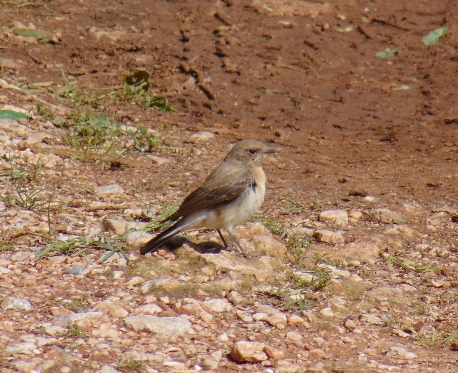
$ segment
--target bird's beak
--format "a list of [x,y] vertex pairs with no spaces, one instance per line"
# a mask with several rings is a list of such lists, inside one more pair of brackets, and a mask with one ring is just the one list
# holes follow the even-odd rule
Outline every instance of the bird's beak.
[[264,152],[267,154],[277,153],[275,152],[277,151],[273,148],[269,148]]

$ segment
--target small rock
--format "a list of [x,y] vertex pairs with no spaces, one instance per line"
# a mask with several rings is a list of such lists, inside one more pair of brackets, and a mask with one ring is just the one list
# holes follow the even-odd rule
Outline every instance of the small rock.
[[86,272],[86,268],[79,266],[73,266],[73,267],[65,271],[66,274],[75,275],[82,275]]
[[139,249],[141,247],[154,237],[155,236],[144,231],[134,231],[130,233],[129,233],[126,238],[126,244],[131,248],[135,250]]
[[393,346],[387,353],[388,356],[398,356],[403,359],[407,359],[410,360],[415,358],[418,356],[414,353],[409,351],[408,352],[405,348],[397,346]]
[[137,314],[143,313],[144,314],[156,314],[162,312],[162,308],[158,305],[154,303],[149,303],[151,304],[146,304],[139,307],[134,310],[134,313]]
[[202,141],[204,142],[207,141],[212,138],[215,137],[215,134],[210,132],[204,131],[200,131],[202,132],[197,132],[190,136],[195,140]]
[[126,285],[135,286],[139,285],[145,282],[145,279],[139,276],[135,276],[126,282]]
[[302,342],[303,340],[303,336],[299,333],[291,331],[286,334],[286,340],[293,342]]
[[362,314],[361,317],[361,321],[366,322],[370,324],[379,325],[384,325],[385,323],[379,316],[372,314]]
[[123,235],[129,227],[129,223],[126,220],[118,219],[107,218],[102,221],[102,229],[107,232],[112,232],[116,234],[117,235]]
[[104,321],[108,321],[106,316],[101,312],[87,312],[85,313],[79,313],[57,316],[53,318],[54,322],[62,326],[67,326],[75,324],[85,329],[93,326],[98,325]]
[[211,354],[211,355],[204,359],[203,363],[202,363],[204,367],[211,369],[216,369],[223,355],[223,354],[222,350],[219,350],[215,352]]
[[347,226],[348,224],[349,219],[348,218],[348,214],[346,210],[326,210],[328,211],[324,211],[319,214],[319,220],[329,225],[332,225],[337,226],[343,228]]
[[290,227],[288,231],[299,238],[309,237],[313,237],[314,232],[316,230],[310,227],[298,226],[296,227]]
[[6,346],[5,352],[8,353],[19,353],[23,354],[32,355],[39,352],[35,343],[31,342],[22,342],[24,343],[19,343],[12,345],[10,345]]
[[12,271],[9,269],[4,267],[0,267],[0,275],[9,273]]
[[444,287],[450,287],[451,285],[452,284],[448,281],[442,280],[431,279],[430,281],[431,285],[432,285],[437,288]]
[[344,243],[345,241],[342,232],[338,231],[336,232],[324,229],[317,229],[314,234],[314,238],[319,242],[331,244],[335,244]]
[[266,353],[269,358],[278,360],[284,357],[284,352],[280,350],[274,348],[270,346],[266,345],[264,348],[264,352]]
[[309,351],[309,355],[308,355],[310,359],[324,359],[327,357],[326,352],[322,349],[316,348]]
[[207,311],[210,312],[219,313],[232,311],[233,307],[226,299],[210,299],[212,300],[204,301],[202,304],[202,308]]
[[241,295],[238,291],[232,290],[227,297],[229,301],[235,305],[239,305],[244,303],[245,301],[246,303],[246,298]]
[[117,184],[109,184],[111,185],[100,186],[95,188],[95,193],[100,196],[115,195],[121,195],[125,194],[125,192],[121,185]]
[[124,319],[125,323],[135,331],[144,330],[163,335],[173,336],[178,335],[184,335],[188,333],[192,326],[190,321],[184,318],[180,317],[160,317],[148,315],[138,315],[134,316],[128,317]]
[[[280,329],[284,329],[287,323],[287,319],[285,314],[279,311],[273,307],[265,305],[262,305],[257,308],[257,314],[253,315],[255,319],[262,320],[266,321],[267,323]],[[256,315],[260,315],[257,318]]]
[[[286,360],[277,360],[275,371],[275,373],[297,373],[303,371],[303,367],[291,363],[290,361]],[[315,370],[313,371],[319,372],[323,372],[323,370]]]
[[94,309],[108,314],[109,315],[113,317],[120,318],[126,317],[128,315],[128,311],[122,307],[110,301],[102,301],[95,306]]
[[378,208],[380,209],[376,209],[365,212],[369,219],[372,220],[378,221],[378,222],[387,224],[392,223],[397,224],[401,224],[405,223],[405,221],[400,214],[394,211],[390,210],[386,208]]
[[333,311],[330,307],[327,307],[320,310],[320,314],[327,318],[331,318],[335,316],[335,315]]
[[270,236],[264,235],[255,235],[252,240],[256,251],[264,254],[278,258],[283,258],[287,255],[287,250],[285,246],[278,240]]
[[119,371],[113,367],[109,365],[105,364],[97,373],[118,373],[121,371]]
[[170,162],[170,159],[169,159],[162,157],[149,154],[148,153],[147,157],[160,166],[166,164]]
[[294,325],[295,324],[301,324],[305,322],[305,320],[301,317],[293,314],[289,317],[288,322],[288,324]]
[[240,362],[258,363],[269,359],[264,351],[265,344],[258,342],[239,341],[234,344],[231,350],[230,355],[235,361]]
[[355,330],[357,325],[356,324],[352,319],[347,319],[346,321],[345,319],[344,325],[346,329],[350,331],[354,331]]
[[1,304],[1,308],[4,310],[13,309],[25,310],[29,310],[32,308],[31,304],[28,300],[20,298],[9,297],[5,297]]

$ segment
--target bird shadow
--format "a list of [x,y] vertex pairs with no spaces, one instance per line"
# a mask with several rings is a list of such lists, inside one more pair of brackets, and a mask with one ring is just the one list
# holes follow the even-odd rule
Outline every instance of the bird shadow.
[[198,243],[195,243],[182,236],[175,236],[169,241],[163,244],[160,248],[170,252],[175,252],[185,244],[189,246],[197,252],[201,254],[217,254],[224,250],[229,250],[222,245],[216,242],[212,241],[206,241]]

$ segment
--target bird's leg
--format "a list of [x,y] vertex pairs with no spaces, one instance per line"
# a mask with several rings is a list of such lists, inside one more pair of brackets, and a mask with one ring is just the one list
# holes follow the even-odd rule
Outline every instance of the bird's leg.
[[225,250],[228,246],[220,230],[218,228],[217,231],[224,245]]
[[[226,230],[227,232],[233,241],[237,248],[240,254],[244,257],[246,257],[246,255],[243,249],[239,243],[238,242],[234,235],[227,229]],[[221,236],[221,233],[220,234]]]

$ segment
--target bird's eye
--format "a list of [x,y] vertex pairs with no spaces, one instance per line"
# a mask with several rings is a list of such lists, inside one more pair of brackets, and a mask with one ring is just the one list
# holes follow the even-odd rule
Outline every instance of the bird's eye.
[[256,154],[256,150],[254,149],[249,149],[249,153],[252,154]]

